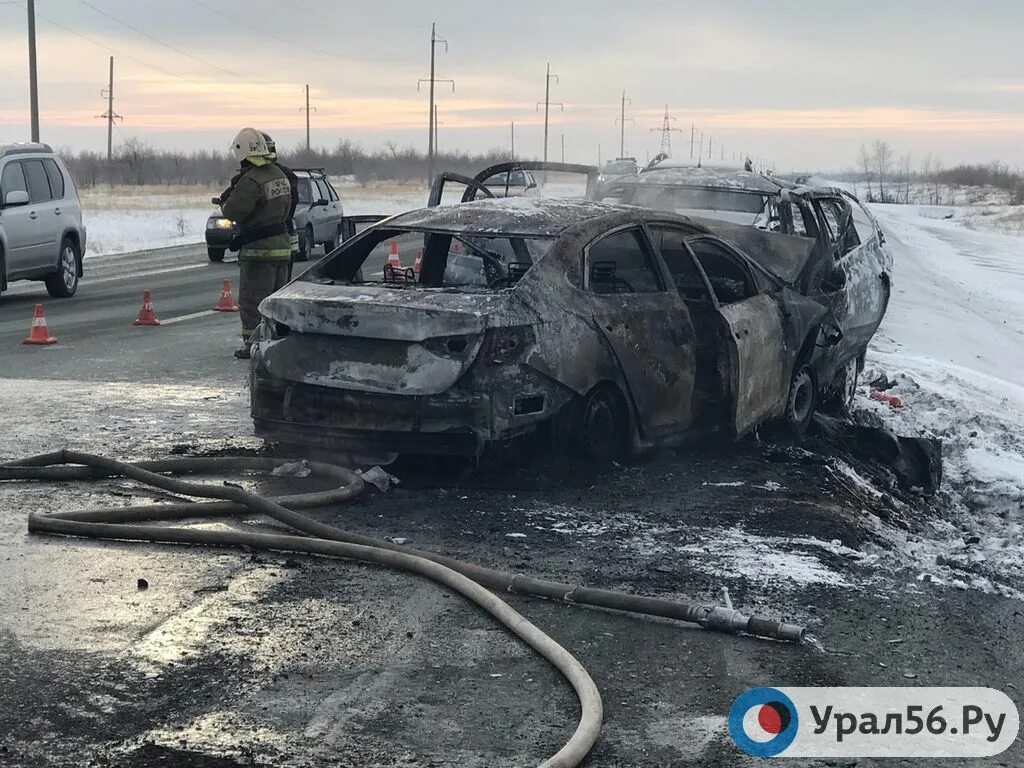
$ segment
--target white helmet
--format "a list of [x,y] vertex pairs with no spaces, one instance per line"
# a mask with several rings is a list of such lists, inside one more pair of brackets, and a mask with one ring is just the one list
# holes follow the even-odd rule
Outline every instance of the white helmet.
[[251,127],[246,127],[239,132],[232,142],[231,150],[237,160],[241,161],[254,156],[265,157],[269,155],[270,151],[263,133]]

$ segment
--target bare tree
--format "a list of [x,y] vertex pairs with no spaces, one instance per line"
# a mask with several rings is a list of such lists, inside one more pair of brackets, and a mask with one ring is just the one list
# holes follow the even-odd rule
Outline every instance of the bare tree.
[[119,149],[118,154],[118,159],[128,171],[129,183],[140,185],[146,184],[146,176],[145,172],[147,161],[153,152],[138,137],[129,137]]
[[902,202],[909,205],[910,199],[910,187],[912,160],[911,154],[908,153],[901,156],[898,163],[900,178],[903,185]]
[[866,148],[863,144],[860,149],[859,164],[864,177],[868,185],[868,191],[867,200],[872,202],[873,198],[871,183],[872,184],[874,164],[871,156]]
[[879,196],[880,202],[886,202],[886,197],[884,187],[885,180],[890,171],[892,160],[892,153],[890,145],[886,141],[876,140],[874,143],[874,163],[878,174]]

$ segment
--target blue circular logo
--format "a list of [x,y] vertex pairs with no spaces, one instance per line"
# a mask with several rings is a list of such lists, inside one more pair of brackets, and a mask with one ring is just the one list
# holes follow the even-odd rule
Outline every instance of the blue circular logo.
[[787,749],[795,739],[798,728],[798,720],[796,708],[789,697],[775,688],[754,688],[737,697],[730,710],[728,719],[729,731],[736,745],[747,754],[757,757],[773,757]]

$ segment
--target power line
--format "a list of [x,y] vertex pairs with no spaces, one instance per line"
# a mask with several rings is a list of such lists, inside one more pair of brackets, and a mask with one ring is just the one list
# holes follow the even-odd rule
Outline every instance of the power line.
[[150,40],[159,45],[189,58],[206,67],[211,67],[231,76],[244,80],[249,80],[243,76],[209,61],[205,60],[165,42],[127,23],[107,12],[93,5],[87,0],[79,0],[80,3],[129,30]]
[[[105,43],[100,42],[76,31],[36,11],[36,16],[50,24],[72,35],[103,49],[116,54],[153,70],[185,82],[197,83],[202,81],[191,80],[184,76],[175,73],[125,53]],[[12,3],[25,7],[23,2]]]
[[[307,53],[312,52],[346,61],[350,61],[345,57],[332,51],[311,47],[308,43],[297,43],[281,36],[261,29],[240,18],[233,16],[207,4],[202,0],[192,0],[198,5],[207,10],[220,16],[225,19],[271,39],[278,41]],[[307,8],[306,12],[315,12]]]

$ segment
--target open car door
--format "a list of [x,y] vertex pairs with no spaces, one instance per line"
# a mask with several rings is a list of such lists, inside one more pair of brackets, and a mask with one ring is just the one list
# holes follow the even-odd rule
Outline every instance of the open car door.
[[518,176],[527,175],[527,182],[523,185],[523,189],[533,189],[537,183],[529,183],[530,174],[536,172],[558,174],[583,175],[586,180],[585,197],[592,200],[596,191],[599,172],[598,166],[538,161],[508,161],[487,167],[471,178],[454,172],[444,172],[435,177],[431,189],[428,206],[432,207],[440,205],[447,185],[454,182],[466,186],[460,202],[469,202],[477,199],[510,196],[510,189],[519,188]]

